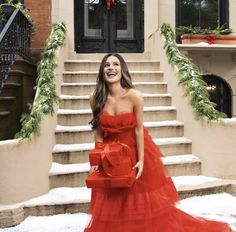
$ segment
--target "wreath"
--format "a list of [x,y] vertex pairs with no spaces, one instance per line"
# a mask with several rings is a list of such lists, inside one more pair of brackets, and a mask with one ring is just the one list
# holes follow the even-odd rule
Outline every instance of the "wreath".
[[117,4],[118,0],[103,0],[105,1],[102,1],[106,3],[106,7],[108,11],[110,10],[112,5],[115,6]]
[[102,0],[96,1],[98,0],[92,0],[92,1],[90,0],[89,2],[90,4],[95,2],[101,4],[103,6],[109,11],[111,10],[112,6],[116,6],[119,1],[120,0]]

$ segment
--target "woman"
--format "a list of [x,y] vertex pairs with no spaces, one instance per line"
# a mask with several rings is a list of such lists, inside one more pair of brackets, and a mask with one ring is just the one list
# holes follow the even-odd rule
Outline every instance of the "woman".
[[[228,232],[232,231],[226,223],[206,220],[202,218],[195,218],[176,208],[175,204],[179,199],[177,192],[170,177],[166,173],[164,166],[160,159],[161,153],[152,140],[147,131],[143,126],[143,98],[141,93],[133,87],[126,63],[122,57],[118,54],[107,54],[102,60],[99,71],[96,88],[94,92],[90,97],[90,102],[93,113],[93,118],[91,122],[95,137],[95,146],[100,143],[117,140],[128,145],[132,151],[133,160],[136,161],[132,164],[137,170],[136,180],[133,186],[129,188],[98,188],[92,190],[92,196],[90,209],[92,216],[91,220],[84,232],[181,232],[191,232],[195,231],[204,232]],[[100,167],[92,166],[91,171],[95,171]]]

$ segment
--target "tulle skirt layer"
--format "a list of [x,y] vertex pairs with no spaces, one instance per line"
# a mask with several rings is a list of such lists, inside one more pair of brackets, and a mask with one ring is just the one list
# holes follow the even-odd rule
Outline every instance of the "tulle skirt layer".
[[173,206],[169,206],[168,208],[158,215],[156,217],[137,220],[128,220],[106,221],[98,220],[93,217],[89,225],[85,230],[85,232],[233,232],[226,223],[215,221],[209,221],[203,218],[193,217],[178,209]]

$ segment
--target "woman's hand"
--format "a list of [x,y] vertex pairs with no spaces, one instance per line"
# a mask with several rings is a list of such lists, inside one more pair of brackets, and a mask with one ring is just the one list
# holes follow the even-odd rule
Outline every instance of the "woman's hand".
[[138,168],[138,173],[137,171],[136,179],[140,178],[142,174],[144,165],[144,162],[140,160],[140,162],[139,160],[133,168]]
[[90,171],[90,173],[92,173],[98,170],[99,168],[99,166],[97,165],[93,166],[91,166]]

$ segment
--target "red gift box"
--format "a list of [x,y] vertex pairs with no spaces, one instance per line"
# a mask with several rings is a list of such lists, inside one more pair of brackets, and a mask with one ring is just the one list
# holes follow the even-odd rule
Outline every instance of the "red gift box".
[[92,173],[89,176],[86,180],[86,186],[89,188],[121,188],[130,187],[134,184],[136,177],[136,172],[134,168],[131,174],[130,172],[130,176],[124,177],[110,177],[105,174],[103,170],[99,170]]
[[136,178],[136,169],[133,168],[131,157],[131,151],[129,147],[125,144],[118,142],[113,142],[109,143],[104,143],[104,146],[100,146],[92,150],[89,155],[90,165],[99,165],[98,171],[91,173],[87,179],[86,178],[86,183],[87,187],[91,188],[96,187],[108,187],[112,188],[119,187],[128,187],[132,186]]

